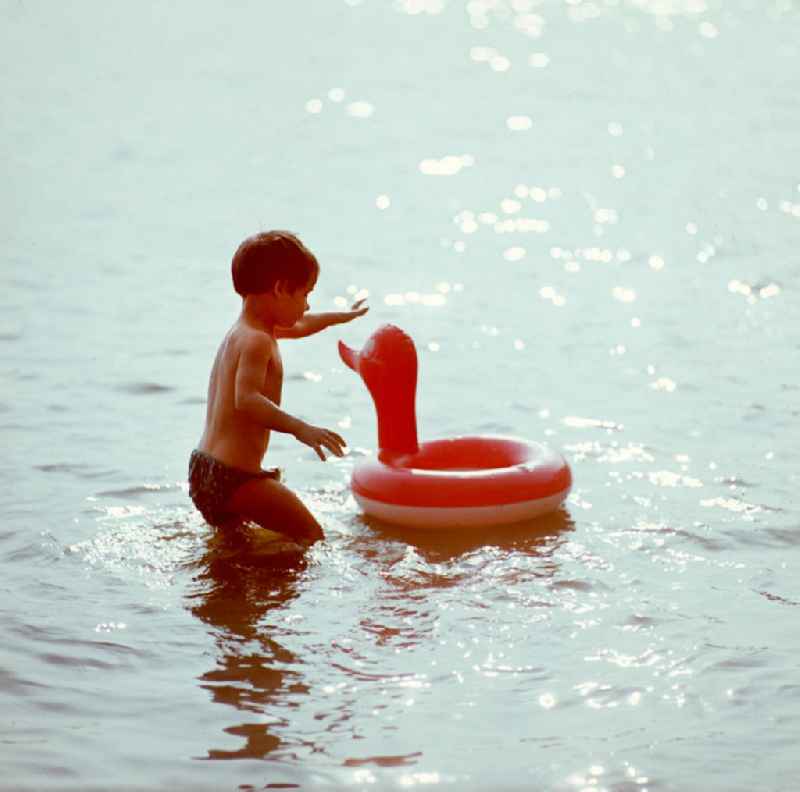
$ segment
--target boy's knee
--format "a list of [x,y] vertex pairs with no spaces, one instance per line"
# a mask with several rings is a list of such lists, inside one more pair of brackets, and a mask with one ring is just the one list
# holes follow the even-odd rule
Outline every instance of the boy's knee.
[[309,545],[313,544],[318,541],[324,539],[324,534],[319,524],[313,518],[307,529],[306,534]]

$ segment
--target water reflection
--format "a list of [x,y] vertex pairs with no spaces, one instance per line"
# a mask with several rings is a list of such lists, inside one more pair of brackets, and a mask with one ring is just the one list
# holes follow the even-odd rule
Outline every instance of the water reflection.
[[480,549],[492,547],[507,555],[513,552],[544,557],[550,555],[555,547],[563,541],[562,535],[574,530],[574,522],[568,511],[562,509],[536,519],[505,526],[494,526],[490,528],[474,528],[458,530],[429,530],[390,525],[368,516],[362,516],[361,520],[370,527],[372,534],[383,540],[402,543],[411,546],[420,554],[427,564],[439,564],[456,561]]
[[297,582],[306,564],[303,556],[286,548],[284,552],[272,553],[256,546],[245,536],[235,533],[227,537],[217,536],[210,540],[205,553],[198,563],[194,589],[187,598],[187,606],[194,615],[213,628],[217,652],[216,665],[199,678],[202,687],[210,692],[214,701],[254,715],[254,719],[227,727],[224,732],[244,738],[244,745],[237,750],[209,748],[206,759],[228,759],[265,758],[283,743],[274,728],[285,727],[286,695],[307,694],[309,689],[294,667],[299,663],[297,657],[271,637],[263,622],[269,612],[283,607],[297,596]]
[[[330,685],[316,688],[325,691],[358,685],[393,692],[389,708],[392,714],[395,706],[407,708],[411,687],[418,693],[432,686],[427,672],[408,666],[407,650],[424,645],[440,654],[439,638],[440,608],[431,601],[431,593],[464,586],[470,592],[465,604],[483,599],[473,584],[496,586],[498,591],[533,578],[553,578],[558,567],[554,557],[575,525],[565,510],[532,521],[488,530],[426,532],[404,529],[365,519],[368,529],[351,537],[343,544],[331,541],[329,564],[336,568],[336,556],[341,550],[363,562],[378,585],[357,621],[356,635],[339,635],[330,645],[324,676],[333,673]],[[307,564],[304,556],[288,552],[270,554],[237,535],[228,539],[210,538],[202,558],[194,564],[194,583],[185,603],[190,612],[212,628],[216,651],[213,667],[199,677],[200,686],[210,693],[213,701],[236,709],[238,719],[223,731],[244,741],[239,747],[211,746],[203,759],[262,759],[297,747],[290,721],[309,698],[312,677],[299,671],[302,659],[277,640],[270,627],[299,595]],[[320,714],[333,705],[341,721],[341,702],[316,701]],[[370,705],[378,711],[387,704],[384,698]],[[355,702],[343,705],[348,720]],[[391,662],[383,653],[392,651]],[[316,626],[324,632],[324,620]]]

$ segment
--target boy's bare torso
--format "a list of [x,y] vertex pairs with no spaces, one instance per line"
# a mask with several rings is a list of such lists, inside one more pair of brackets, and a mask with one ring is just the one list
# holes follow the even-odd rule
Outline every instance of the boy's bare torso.
[[236,409],[236,376],[243,349],[248,345],[262,344],[267,340],[271,350],[261,393],[276,405],[280,405],[282,389],[283,369],[277,342],[271,335],[246,323],[240,318],[229,331],[221,343],[213,365],[209,381],[206,422],[205,429],[198,448],[228,465],[253,472],[258,472],[269,443],[270,431],[262,424],[253,420],[242,411]]

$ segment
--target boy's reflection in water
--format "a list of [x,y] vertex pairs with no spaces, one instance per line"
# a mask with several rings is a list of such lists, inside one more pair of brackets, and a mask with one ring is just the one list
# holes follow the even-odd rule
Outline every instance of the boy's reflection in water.
[[225,537],[218,533],[208,544],[208,550],[198,564],[199,572],[195,577],[195,589],[186,603],[193,614],[212,627],[218,652],[216,667],[199,677],[201,686],[211,693],[215,701],[253,714],[253,720],[226,728],[225,732],[244,738],[245,744],[238,750],[209,749],[207,759],[264,758],[281,745],[281,739],[269,730],[287,726],[288,717],[276,713],[290,711],[293,694],[307,694],[308,688],[296,670],[298,658],[271,638],[269,628],[261,622],[270,610],[279,609],[297,596],[296,584],[306,564],[303,555],[289,546],[284,553],[268,554],[254,545],[244,532],[235,532]]

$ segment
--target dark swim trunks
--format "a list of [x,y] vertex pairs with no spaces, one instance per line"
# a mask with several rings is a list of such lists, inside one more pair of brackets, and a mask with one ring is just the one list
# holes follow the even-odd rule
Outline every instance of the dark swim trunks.
[[190,456],[189,469],[189,493],[192,500],[207,522],[213,526],[218,527],[236,517],[227,507],[227,503],[233,493],[242,485],[255,479],[270,478],[279,481],[281,476],[279,469],[274,468],[255,473],[229,466],[203,451],[194,450]]

